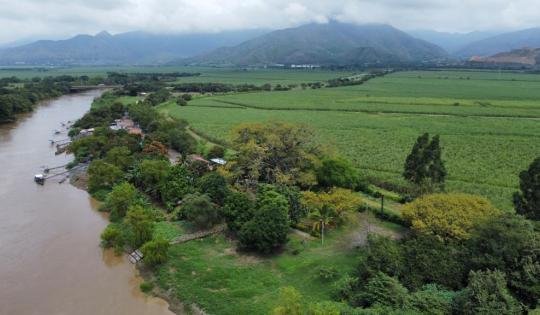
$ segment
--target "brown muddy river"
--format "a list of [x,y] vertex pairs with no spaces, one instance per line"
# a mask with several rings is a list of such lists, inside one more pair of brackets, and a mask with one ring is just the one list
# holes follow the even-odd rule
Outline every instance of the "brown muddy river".
[[100,92],[94,91],[87,93],[67,96],[42,104],[32,113],[21,117],[16,124],[0,125],[0,314],[5,315],[107,314],[171,314],[165,301],[142,294],[138,287],[142,279],[135,277],[136,271],[124,256],[118,257],[99,248],[99,236],[107,223],[107,219],[96,211],[95,204],[85,191],[78,190],[67,183],[59,184],[57,180],[49,180],[43,187],[34,183],[33,175],[41,172],[44,165],[51,167],[66,164],[72,158],[64,155],[56,156],[48,140],[54,138],[58,139],[67,138],[66,134],[53,136],[53,130],[60,128],[60,123],[79,118],[87,111],[93,98],[99,96]]

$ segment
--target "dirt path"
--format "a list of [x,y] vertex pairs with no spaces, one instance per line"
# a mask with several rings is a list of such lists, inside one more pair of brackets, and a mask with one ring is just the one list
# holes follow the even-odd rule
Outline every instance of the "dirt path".
[[375,234],[388,237],[395,240],[403,238],[405,234],[399,232],[388,228],[383,226],[381,221],[369,213],[359,213],[358,218],[359,222],[357,227],[350,232],[344,239],[346,246],[353,248],[362,247],[367,243],[367,239],[369,234]]

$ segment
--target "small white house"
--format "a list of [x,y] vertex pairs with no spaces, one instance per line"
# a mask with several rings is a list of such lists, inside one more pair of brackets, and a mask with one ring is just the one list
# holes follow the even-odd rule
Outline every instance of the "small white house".
[[214,158],[210,160],[212,162],[216,164],[221,165],[223,166],[227,164],[227,161],[223,159],[219,158]]

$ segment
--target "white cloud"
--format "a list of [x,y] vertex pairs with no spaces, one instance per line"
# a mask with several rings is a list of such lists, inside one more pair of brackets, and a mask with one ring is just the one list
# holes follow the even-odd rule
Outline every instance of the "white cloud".
[[135,30],[144,30],[158,32],[213,32],[217,31],[260,28],[275,29],[311,22],[324,22],[330,19],[359,23],[387,23],[403,29],[431,29],[462,32],[475,30],[514,29],[538,26],[540,22],[540,1],[536,0],[295,0],[291,1],[281,0],[85,0],[0,0],[0,42],[13,41],[28,37],[58,38],[71,36],[78,33],[95,33],[102,30],[108,30],[114,33]]

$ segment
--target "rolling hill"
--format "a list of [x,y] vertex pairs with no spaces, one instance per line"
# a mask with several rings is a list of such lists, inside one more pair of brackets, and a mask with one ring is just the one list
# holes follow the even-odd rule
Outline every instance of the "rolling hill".
[[211,65],[250,65],[273,64],[308,64],[331,65],[374,64],[409,63],[428,62],[446,58],[447,54],[443,49],[435,45],[413,37],[388,25],[369,24],[365,25],[357,25],[334,22],[324,24],[309,24],[298,27],[275,31],[247,41],[237,46],[220,48],[208,54],[184,60],[180,63],[188,64]]
[[473,57],[470,61],[483,63],[502,64],[507,64],[526,65],[533,66],[539,64],[540,60],[540,48],[535,49],[528,48],[518,49],[507,52],[497,54],[490,57]]
[[540,28],[529,29],[507,33],[495,36],[472,43],[463,48],[456,53],[458,56],[468,58],[475,56],[485,57],[526,47],[535,48],[540,48]]
[[227,32],[211,34],[155,34],[143,32],[131,32],[112,35],[106,32],[102,32],[94,36],[88,35],[79,35],[66,40],[43,40],[16,47],[5,48],[0,50],[0,65],[111,65],[163,64],[173,60],[197,55],[224,46],[237,44],[265,33],[265,31],[249,31]]

